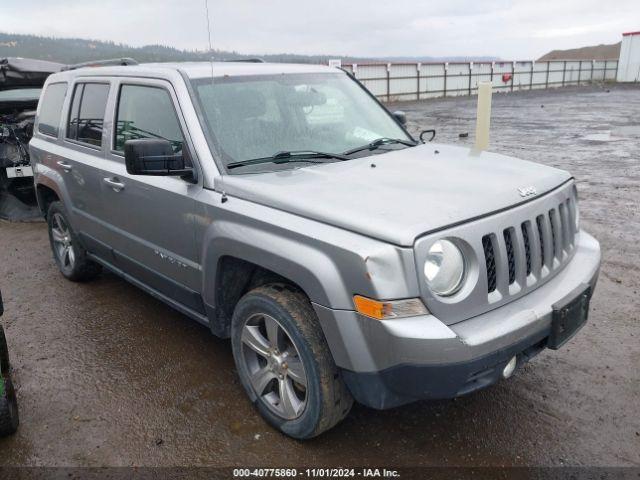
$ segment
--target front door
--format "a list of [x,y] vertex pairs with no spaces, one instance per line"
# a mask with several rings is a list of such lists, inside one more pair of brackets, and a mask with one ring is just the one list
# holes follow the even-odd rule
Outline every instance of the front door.
[[195,196],[202,186],[188,182],[179,177],[131,175],[127,173],[124,158],[124,144],[128,139],[149,138],[162,138],[170,141],[176,153],[189,147],[187,132],[173,88],[165,80],[123,80],[119,85],[110,133],[111,150],[107,155],[107,167],[101,183],[109,232],[109,244],[113,249],[117,267],[141,282],[200,314],[204,311],[201,298],[201,271],[195,246],[194,229]]

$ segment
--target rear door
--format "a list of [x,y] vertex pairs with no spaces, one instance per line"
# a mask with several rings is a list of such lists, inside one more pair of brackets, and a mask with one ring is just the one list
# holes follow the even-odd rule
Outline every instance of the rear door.
[[74,219],[74,227],[81,237],[86,247],[92,252],[104,255],[96,240],[105,241],[104,217],[105,213],[101,191],[101,181],[104,175],[102,170],[106,148],[104,134],[104,119],[111,86],[109,81],[102,79],[82,79],[75,82],[71,87],[71,95],[70,104],[65,117],[63,134],[64,158],[57,163],[70,195],[72,212]]
[[110,137],[111,148],[107,155],[107,168],[102,183],[104,198],[105,217],[109,226],[108,244],[113,247],[118,267],[135,278],[165,295],[200,313],[204,312],[200,295],[201,273],[194,237],[195,205],[194,197],[202,187],[201,183],[193,184],[179,177],[129,175],[126,170],[123,151],[126,140],[141,138],[164,138],[171,142],[176,153],[184,149],[188,149],[195,162],[195,156],[174,90],[169,82],[152,79],[122,79],[117,87]]

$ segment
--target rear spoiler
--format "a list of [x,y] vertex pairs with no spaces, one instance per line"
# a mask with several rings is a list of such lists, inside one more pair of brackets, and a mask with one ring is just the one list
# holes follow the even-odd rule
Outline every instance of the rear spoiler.
[[227,59],[223,60],[224,62],[237,63],[235,62],[244,63],[266,63],[264,59],[260,58],[242,58],[238,59]]

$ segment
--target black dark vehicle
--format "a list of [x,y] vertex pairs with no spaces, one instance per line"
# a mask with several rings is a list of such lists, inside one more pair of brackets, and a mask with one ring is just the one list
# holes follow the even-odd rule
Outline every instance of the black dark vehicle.
[[[0,324],[0,437],[16,433],[19,423],[18,406],[14,388],[10,376],[10,368],[7,344],[3,328]],[[2,296],[0,291],[0,316],[2,316],[4,311],[3,306]]]
[[19,58],[0,58],[0,218],[22,220],[38,216],[33,184],[33,174],[30,164],[28,144],[33,132],[33,125],[37,106],[43,84],[49,75],[62,69],[62,64],[47,61]]

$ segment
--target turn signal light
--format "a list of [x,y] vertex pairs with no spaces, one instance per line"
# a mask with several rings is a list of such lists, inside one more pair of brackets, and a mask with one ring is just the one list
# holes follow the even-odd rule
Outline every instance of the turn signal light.
[[371,318],[381,320],[402,318],[414,316],[425,315],[429,313],[427,309],[420,299],[409,299],[390,301],[381,301],[375,300],[357,294],[353,298],[356,312]]

